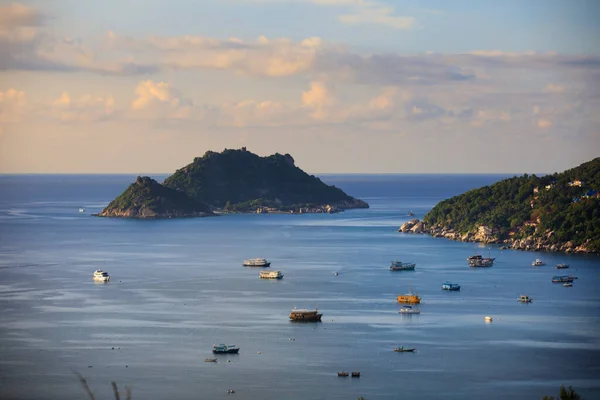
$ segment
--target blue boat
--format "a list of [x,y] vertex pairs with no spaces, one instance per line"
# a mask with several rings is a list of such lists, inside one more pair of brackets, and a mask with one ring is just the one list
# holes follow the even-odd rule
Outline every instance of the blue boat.
[[219,344],[215,344],[214,343],[212,352],[216,354],[237,354],[240,350],[238,346],[233,345]]
[[444,282],[442,285],[442,289],[444,290],[455,291],[460,291],[460,285],[448,282]]
[[399,261],[392,261],[390,266],[390,270],[394,271],[399,270],[414,270],[416,265],[417,264],[412,263],[408,263]]

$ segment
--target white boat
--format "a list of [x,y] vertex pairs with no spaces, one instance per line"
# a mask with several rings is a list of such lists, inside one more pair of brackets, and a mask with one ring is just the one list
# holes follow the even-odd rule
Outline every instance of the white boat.
[[108,282],[110,279],[110,277],[108,273],[102,270],[96,270],[93,275],[93,279],[97,281]]
[[243,261],[243,266],[254,267],[269,267],[271,263],[266,260],[267,259],[261,258],[255,258],[251,259],[248,259]]
[[405,306],[400,309],[399,313],[404,314],[420,314],[420,309],[416,308],[412,308],[411,306]]
[[79,208],[79,212],[81,213],[85,212],[85,208]]
[[518,299],[519,302],[526,303],[531,303],[533,299],[526,295],[521,295]]
[[541,266],[545,265],[545,261],[544,263],[541,259],[536,259],[533,263],[532,261],[532,266]]
[[573,285],[573,283],[569,282],[565,283],[562,285],[565,287],[572,287]]
[[494,319],[490,316],[485,316],[485,321],[488,322],[492,322],[493,320]]
[[282,271],[270,271],[262,270],[264,271],[260,271],[259,276],[260,278],[265,279],[282,279],[284,275],[280,272]]

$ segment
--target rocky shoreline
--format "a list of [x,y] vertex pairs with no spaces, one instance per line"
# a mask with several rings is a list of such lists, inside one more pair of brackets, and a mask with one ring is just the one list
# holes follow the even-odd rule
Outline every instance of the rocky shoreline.
[[585,245],[576,246],[572,241],[561,243],[553,243],[548,240],[552,237],[553,233],[549,232],[543,237],[534,236],[518,239],[501,239],[494,235],[494,229],[489,227],[480,226],[476,232],[459,233],[449,228],[437,225],[429,227],[423,222],[418,219],[413,219],[401,225],[398,231],[403,233],[428,234],[433,237],[440,237],[456,241],[495,244],[501,245],[514,250],[535,251],[561,252],[572,253],[597,253],[596,251],[588,249]]

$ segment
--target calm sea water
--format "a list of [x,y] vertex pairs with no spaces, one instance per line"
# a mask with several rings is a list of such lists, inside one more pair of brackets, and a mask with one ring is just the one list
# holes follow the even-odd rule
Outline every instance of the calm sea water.
[[[97,399],[113,399],[110,382],[132,387],[133,399],[355,399],[360,395],[369,400],[411,398],[534,399],[557,394],[560,384],[571,385],[587,399],[600,397],[600,256],[519,252],[396,232],[411,209],[419,219],[440,200],[506,177],[497,175],[324,175],[321,179],[371,203],[371,208],[330,215],[229,215],[215,218],[150,221],[107,219],[91,217],[123,190],[135,176],[0,176],[0,399],[64,399],[87,398],[74,373],[85,375]],[[266,257],[286,276],[280,281],[259,280],[258,269],[241,267],[243,258]],[[396,295],[409,291],[409,284],[423,299],[420,315],[400,316]],[[324,314],[321,324],[298,324],[287,321],[291,308],[319,308]],[[218,356],[218,363],[205,363],[213,343],[234,343],[241,347],[240,355]],[[572,265],[567,272],[579,277],[571,289],[550,282],[558,262]],[[470,269],[465,259],[474,253],[489,254],[498,259],[492,268]],[[418,263],[415,272],[392,272],[387,268],[393,258]],[[113,276],[109,284],[94,284],[91,273],[101,267]],[[460,292],[443,292],[440,287],[446,279],[463,285]],[[336,371],[361,371],[360,379],[337,378]],[[417,353],[394,353],[397,344],[418,348]],[[522,293],[535,299],[531,304],[519,304],[516,299]],[[531,261],[540,257],[549,265],[532,268]],[[494,316],[492,324],[483,322],[486,315]]]

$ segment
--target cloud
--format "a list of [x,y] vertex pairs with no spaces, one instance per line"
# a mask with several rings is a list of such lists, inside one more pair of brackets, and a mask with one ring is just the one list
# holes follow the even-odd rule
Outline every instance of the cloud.
[[552,126],[552,122],[548,120],[544,119],[539,119],[537,123],[537,126],[540,128],[544,129],[548,128]]
[[68,92],[62,92],[62,94],[52,102],[49,112],[49,115],[53,118],[63,122],[90,122],[106,120],[110,118],[115,112],[115,102],[113,96],[95,96],[90,94],[86,94],[74,99]]
[[547,84],[545,88],[544,89],[545,92],[550,93],[564,93],[566,89],[566,87],[561,85],[553,84]]
[[350,8],[351,12],[337,16],[342,23],[354,25],[365,24],[372,24],[381,25],[397,29],[410,29],[414,27],[415,21],[414,17],[399,16],[395,15],[395,10],[391,7],[387,7],[376,1],[362,0],[312,0],[312,3],[323,6],[333,6]]
[[179,119],[188,117],[193,109],[193,104],[190,100],[183,97],[179,91],[173,88],[166,82],[155,82],[151,80],[146,80],[139,83],[135,89],[135,98],[131,104],[132,110],[150,117],[168,118]]
[[0,91],[0,123],[11,123],[20,121],[23,115],[26,105],[26,96],[24,91],[20,91],[12,88],[5,91]]
[[5,6],[0,6],[0,31],[5,30],[13,29],[21,27],[32,27],[41,25],[44,19],[42,14],[37,10],[31,7],[16,3]]

